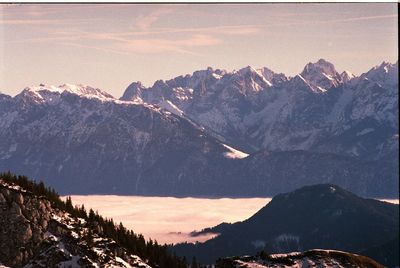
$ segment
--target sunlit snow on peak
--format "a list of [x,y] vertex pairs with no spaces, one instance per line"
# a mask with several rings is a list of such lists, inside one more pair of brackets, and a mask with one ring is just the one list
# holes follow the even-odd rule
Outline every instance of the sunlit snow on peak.
[[50,101],[54,100],[54,96],[49,97],[49,93],[53,95],[56,94],[60,95],[65,92],[77,95],[81,97],[88,98],[95,98],[104,101],[115,100],[115,98],[111,95],[106,92],[102,91],[99,89],[84,85],[78,84],[80,85],[65,84],[58,86],[42,84],[38,86],[34,86],[26,88],[25,90],[34,93],[38,97],[46,101]]

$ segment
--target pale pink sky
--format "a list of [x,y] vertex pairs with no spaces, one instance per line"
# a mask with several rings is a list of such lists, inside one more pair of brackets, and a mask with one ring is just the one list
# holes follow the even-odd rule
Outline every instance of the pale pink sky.
[[125,88],[133,81],[141,81],[149,87],[158,79],[167,79],[210,66],[229,70],[238,69],[249,65],[257,68],[265,66],[288,75],[294,75],[300,72],[306,63],[324,58],[334,63],[339,71],[348,70],[358,75],[383,61],[397,62],[398,56],[397,3],[376,3],[284,4],[263,4],[141,4],[121,5],[113,4],[95,5],[91,4],[47,5],[0,5],[0,91],[14,96],[25,87],[42,83],[59,85],[65,83],[86,84],[103,89],[117,97],[121,96]]

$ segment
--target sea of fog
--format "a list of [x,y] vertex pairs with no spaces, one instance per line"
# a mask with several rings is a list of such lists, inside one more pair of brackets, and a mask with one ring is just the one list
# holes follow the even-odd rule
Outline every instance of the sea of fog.
[[211,238],[212,234],[199,237],[192,237],[188,234],[194,230],[198,231],[208,227],[212,227],[223,222],[229,222],[231,223],[247,219],[264,206],[272,199],[268,198],[223,198],[219,199],[195,198],[155,197],[133,196],[98,195],[71,195],[73,203],[79,205],[83,204],[87,210],[91,208],[98,211],[100,215],[113,218],[116,223],[122,222],[127,228],[131,229],[136,233],[141,233],[147,238],[151,238],[156,240],[160,243],[196,242],[197,241],[202,242]]
[[[206,235],[199,237],[191,237],[190,232],[196,230],[198,231],[207,227],[212,227],[223,222],[229,222],[231,223],[247,219],[269,202],[272,198],[223,198],[219,199],[195,198],[155,197],[133,196],[98,195],[77,195],[71,196],[73,203],[79,205],[83,204],[87,210],[91,208],[98,211],[100,215],[113,218],[116,223],[122,222],[127,228],[131,229],[136,233],[142,233],[147,239],[151,238],[156,240],[160,243],[196,242],[197,241],[202,242],[213,237],[213,234]],[[399,199],[391,200],[385,200],[385,201],[399,204]]]

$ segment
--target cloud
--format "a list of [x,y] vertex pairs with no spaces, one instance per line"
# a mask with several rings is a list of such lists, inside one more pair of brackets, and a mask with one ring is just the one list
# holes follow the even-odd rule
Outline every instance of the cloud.
[[135,39],[123,42],[119,46],[122,50],[131,52],[135,53],[146,54],[150,54],[168,52],[173,52],[195,54],[197,54],[188,50],[189,48],[198,47],[214,46],[223,43],[220,39],[207,35],[192,35],[186,38],[178,39]]
[[396,14],[390,14],[386,15],[370,16],[368,16],[356,17],[340,19],[333,20],[329,20],[325,21],[328,23],[337,22],[353,22],[358,21],[373,20],[391,18],[396,18],[399,16]]
[[[145,39],[128,39],[105,34],[80,34],[61,36],[42,37],[11,41],[7,43],[23,43],[30,42],[35,43],[46,42],[50,42],[55,45],[60,45],[88,49],[92,49],[104,52],[126,55],[145,54],[155,54],[168,52],[172,52],[186,54],[199,55],[199,54],[190,50],[191,48],[212,46],[222,44],[221,40],[212,36],[206,35],[191,35],[185,38],[177,39],[143,38]],[[85,39],[91,41],[89,46],[86,42],[82,42]]]
[[208,27],[186,28],[153,28],[153,30],[141,31],[134,31],[114,33],[115,36],[128,36],[151,35],[173,34],[186,33],[203,33],[210,34],[233,35],[247,35],[259,33],[265,25],[242,25],[238,26],[222,26]]
[[155,22],[159,20],[161,16],[172,13],[173,11],[173,9],[169,8],[167,9],[160,9],[153,11],[146,15],[142,15],[137,18],[135,22],[135,26],[139,29],[143,31],[144,30],[148,30]]
[[392,18],[398,18],[398,14],[385,14],[387,15],[370,16],[352,17],[348,18],[332,19],[323,20],[307,21],[298,21],[286,23],[280,23],[270,25],[272,26],[283,26],[302,25],[311,25],[316,24],[314,25],[322,24],[341,23],[352,22],[363,21],[376,20]]
[[41,26],[48,25],[46,26],[67,25],[83,24],[92,23],[97,19],[91,18],[93,19],[0,19],[0,25],[16,25],[27,26],[31,25],[36,26]]
[[9,43],[44,42],[51,42],[54,44],[77,47],[91,49],[95,49],[99,51],[128,55],[139,54],[154,54],[167,52],[171,52],[198,55],[196,52],[190,51],[191,48],[200,47],[207,47],[222,44],[222,40],[212,35],[200,34],[191,34],[181,38],[141,38],[126,36],[122,36],[112,33],[96,33],[80,31],[61,31],[59,32],[54,32],[52,36],[34,38],[10,41],[8,41]]
[[134,54],[129,52],[121,50],[109,48],[106,47],[106,48],[94,45],[86,45],[78,43],[70,42],[57,42],[53,44],[58,44],[58,45],[75,47],[80,48],[95,50],[104,52],[118,54],[128,56]]

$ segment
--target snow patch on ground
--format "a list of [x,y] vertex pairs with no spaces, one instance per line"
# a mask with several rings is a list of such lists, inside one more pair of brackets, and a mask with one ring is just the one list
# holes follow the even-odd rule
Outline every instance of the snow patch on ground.
[[399,199],[378,199],[379,201],[395,204],[399,204]]
[[165,109],[173,114],[180,116],[183,116],[183,111],[181,110],[175,105],[170,101],[168,100],[164,100],[157,105],[164,109]]
[[242,159],[248,156],[249,154],[243,152],[235,149],[225,144],[222,145],[230,151],[224,153],[224,155],[226,158],[237,159]]

